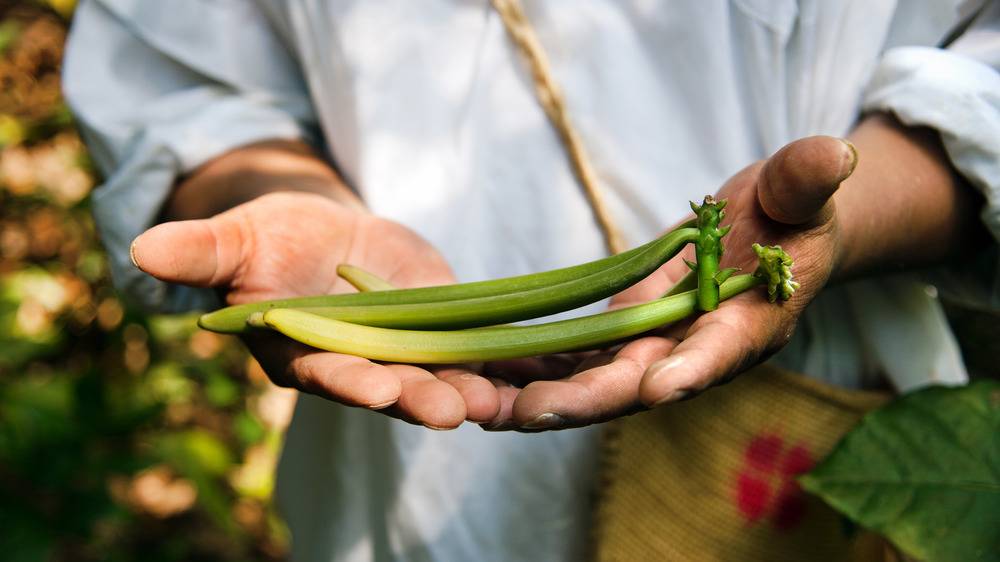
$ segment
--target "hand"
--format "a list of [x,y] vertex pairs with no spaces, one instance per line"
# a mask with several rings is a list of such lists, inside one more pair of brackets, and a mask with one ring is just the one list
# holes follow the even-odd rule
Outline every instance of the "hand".
[[[542,430],[588,425],[693,396],[711,386],[725,382],[775,352],[789,340],[800,314],[829,281],[960,260],[980,251],[991,239],[979,219],[985,201],[952,167],[937,133],[931,129],[906,127],[888,114],[873,114],[863,118],[849,137],[854,147],[831,137],[814,137],[793,142],[770,158],[746,168],[725,184],[715,199],[728,199],[726,220],[734,226],[724,241],[727,251],[721,267],[754,267],[747,248],[752,242],[781,245],[795,260],[794,274],[802,286],[788,302],[774,305],[752,290],[725,302],[715,311],[601,354],[536,358],[490,365],[483,372],[516,383],[500,389],[501,413],[485,428]],[[684,273],[686,266],[675,260],[614,301],[613,307],[654,299]]]
[[[715,197],[727,200],[726,220],[733,227],[726,237],[722,267],[737,267],[750,272],[756,267],[756,258],[749,247],[755,242],[765,245],[779,244],[795,259],[794,276],[802,285],[789,302],[772,304],[757,290],[748,291],[722,303],[718,310],[633,341],[610,352],[574,357],[545,358],[507,362],[487,366],[487,372],[514,381],[528,381],[539,378],[566,377],[559,380],[536,380],[519,389],[515,386],[501,388],[501,415],[488,427],[504,429],[537,429],[575,427],[600,422],[692,396],[731,378],[769,356],[789,340],[801,312],[827,282],[835,268],[841,242],[837,213],[831,197],[856,166],[856,152],[849,143],[830,137],[813,137],[791,143],[772,157],[748,167],[729,180]],[[655,299],[688,269],[680,259],[673,260],[643,282],[617,296],[612,303],[616,308]]]
[[[454,277],[442,256],[419,236],[396,223],[381,219],[321,195],[296,192],[275,192],[258,197],[207,219],[166,222],[147,231],[133,242],[132,259],[141,270],[163,281],[217,289],[228,305],[287,297],[318,295],[352,290],[336,273],[337,264],[349,263],[371,271],[401,287],[454,283]],[[344,404],[378,410],[392,416],[438,429],[455,428],[465,420],[484,422],[496,417],[500,402],[493,384],[458,365],[428,369],[410,365],[377,364],[361,358],[319,351],[274,334],[258,333],[244,338],[249,348],[276,385],[291,387]]]

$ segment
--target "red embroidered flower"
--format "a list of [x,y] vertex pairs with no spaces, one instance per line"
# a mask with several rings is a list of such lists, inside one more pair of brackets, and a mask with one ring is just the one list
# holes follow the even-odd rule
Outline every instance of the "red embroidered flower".
[[790,531],[805,518],[807,510],[806,497],[794,477],[809,471],[816,462],[807,449],[801,445],[787,446],[784,438],[774,433],[762,434],[752,439],[745,450],[743,466],[736,476],[734,500],[740,512],[750,524],[754,524],[767,519],[779,530]]

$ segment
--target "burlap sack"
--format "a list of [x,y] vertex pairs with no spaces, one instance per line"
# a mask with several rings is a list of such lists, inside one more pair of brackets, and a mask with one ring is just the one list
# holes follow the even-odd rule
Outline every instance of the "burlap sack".
[[793,479],[823,459],[864,414],[888,402],[890,394],[839,389],[771,366],[762,366],[742,375],[729,384],[709,390],[697,398],[618,420],[610,425],[606,443],[602,484],[594,519],[594,558],[599,561],[677,560],[684,561],[760,561],[886,560],[895,556],[880,537],[856,527],[816,497],[805,494]]

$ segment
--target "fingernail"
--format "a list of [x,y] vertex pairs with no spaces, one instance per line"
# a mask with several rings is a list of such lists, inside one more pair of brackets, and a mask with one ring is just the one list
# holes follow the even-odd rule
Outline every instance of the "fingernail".
[[398,399],[394,399],[382,403],[372,404],[368,404],[363,406],[364,408],[376,411],[386,408],[396,403]]
[[846,139],[841,138],[840,140],[844,143],[850,152],[850,160],[843,165],[841,176],[842,178],[846,178],[850,176],[856,168],[858,160],[858,154],[855,145]]
[[651,406],[655,408],[665,404],[676,402],[684,399],[690,394],[690,390],[684,389],[674,389],[658,400]]
[[493,425],[481,425],[483,430],[493,432],[508,431],[517,429],[517,425],[511,420],[506,420]]
[[647,378],[649,382],[661,377],[670,371],[684,363],[685,360],[683,356],[679,356],[675,357],[670,357],[653,363],[648,369],[648,373]]
[[456,429],[455,427],[447,427],[435,426],[425,423],[423,424],[422,424],[425,428],[436,431],[450,431]]
[[141,270],[141,268],[137,262],[135,252],[137,238],[131,244],[129,250],[129,256],[131,261],[136,268]]
[[[649,367],[647,376],[648,384],[653,384],[659,378],[668,377],[672,371],[684,363],[686,359],[682,356],[675,356],[660,360],[654,363]],[[687,390],[675,388],[669,391],[649,406],[654,408],[663,404],[677,401],[683,398],[688,394]]]
[[545,413],[521,425],[522,428],[527,429],[550,429],[564,426],[567,421],[563,416],[553,413]]

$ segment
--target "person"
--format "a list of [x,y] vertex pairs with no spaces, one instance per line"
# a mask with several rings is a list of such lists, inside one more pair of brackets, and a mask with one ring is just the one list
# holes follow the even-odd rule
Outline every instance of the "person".
[[[630,245],[638,245],[683,220],[706,193],[727,199],[726,265],[750,267],[749,243],[780,243],[795,259],[800,291],[781,306],[747,293],[710,314],[597,355],[529,358],[497,364],[431,367],[385,364],[314,350],[265,333],[247,336],[246,344],[276,384],[301,390],[279,469],[278,500],[292,533],[293,560],[572,560],[584,557],[602,422],[691,397],[766,359],[842,388],[908,387],[965,378],[956,343],[922,275],[995,307],[995,242],[1000,235],[1000,3],[975,1],[839,2],[773,0],[609,2],[526,2],[525,10],[563,91],[611,211]],[[124,295],[153,311],[174,312],[275,298],[349,291],[334,271],[339,263],[353,263],[404,287],[496,278],[580,263],[605,255],[602,233],[557,135],[538,102],[530,74],[495,9],[484,1],[240,2],[81,0],[72,23],[64,69],[64,92],[106,182],[94,193],[94,213]],[[611,303],[618,307],[660,294],[684,269],[676,260]],[[888,352],[882,343],[902,341],[909,353]]]

